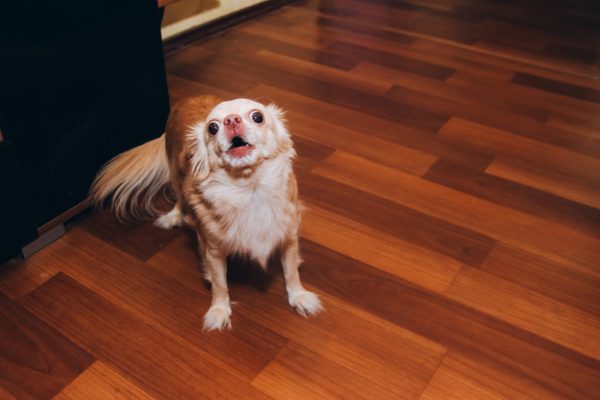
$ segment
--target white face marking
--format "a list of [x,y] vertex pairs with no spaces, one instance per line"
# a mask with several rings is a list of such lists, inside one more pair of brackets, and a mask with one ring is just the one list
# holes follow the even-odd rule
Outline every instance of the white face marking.
[[[206,120],[206,138],[209,149],[215,152],[222,163],[235,168],[248,167],[256,164],[263,159],[267,158],[277,150],[278,142],[278,126],[275,122],[277,116],[273,116],[268,108],[257,102],[246,99],[238,99],[230,101],[222,102],[213,109]],[[232,149],[231,134],[227,134],[225,124],[225,118],[232,115],[240,116],[243,134],[239,136],[250,146],[236,151]],[[263,122],[255,122],[251,115],[256,111],[262,116]],[[209,133],[210,123],[218,125],[218,131],[214,134]],[[215,127],[213,124],[213,132]]]

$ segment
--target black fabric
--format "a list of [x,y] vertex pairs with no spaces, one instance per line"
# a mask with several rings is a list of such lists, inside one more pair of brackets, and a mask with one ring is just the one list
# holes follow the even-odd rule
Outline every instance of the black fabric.
[[30,205],[24,190],[20,172],[18,168],[12,147],[8,142],[0,142],[0,185],[3,189],[0,195],[0,264],[18,252],[22,246],[32,240],[37,236],[34,224],[29,215]]
[[[31,208],[31,217],[36,226],[42,225],[84,199],[92,179],[101,165],[116,154],[158,136],[163,132],[169,109],[160,32],[160,12],[155,2],[144,0],[127,0],[115,2],[89,2],[63,0],[46,2],[12,1],[0,8],[0,124],[6,140],[13,145]],[[3,196],[9,188],[1,187]]]

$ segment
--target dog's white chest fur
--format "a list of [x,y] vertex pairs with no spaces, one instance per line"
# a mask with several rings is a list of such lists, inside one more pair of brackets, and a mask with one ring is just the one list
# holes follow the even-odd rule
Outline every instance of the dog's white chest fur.
[[290,232],[290,228],[294,226],[293,219],[296,210],[288,198],[288,182],[290,170],[288,166],[281,168],[281,164],[265,162],[250,177],[234,179],[225,173],[216,175],[212,179],[201,186],[202,196],[217,207],[219,216],[210,225],[210,229],[219,229],[215,236],[220,238],[231,253],[247,254],[255,258],[263,265],[276,247],[280,245]]

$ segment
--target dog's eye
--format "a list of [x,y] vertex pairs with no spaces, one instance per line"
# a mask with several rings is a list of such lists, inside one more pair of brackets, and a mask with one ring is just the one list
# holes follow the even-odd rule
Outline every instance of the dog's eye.
[[258,124],[262,123],[264,121],[264,117],[263,116],[260,112],[256,111],[254,111],[253,113],[252,111],[251,117],[254,122]]
[[208,126],[208,131],[211,135],[215,135],[217,134],[219,130],[219,126],[218,123],[214,122],[211,122]]

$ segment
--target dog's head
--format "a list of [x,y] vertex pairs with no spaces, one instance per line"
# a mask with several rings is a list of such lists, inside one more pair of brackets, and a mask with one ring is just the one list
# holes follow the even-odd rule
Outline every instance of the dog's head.
[[[293,145],[285,124],[282,111],[272,104],[267,106],[248,99],[238,99],[219,103],[208,114],[205,119],[196,125],[192,132],[197,142],[197,150],[201,153],[206,152],[207,168],[226,167],[230,169],[242,169],[255,166],[267,159],[274,158],[282,154],[293,155]],[[197,154],[196,161],[201,162],[202,154]]]

